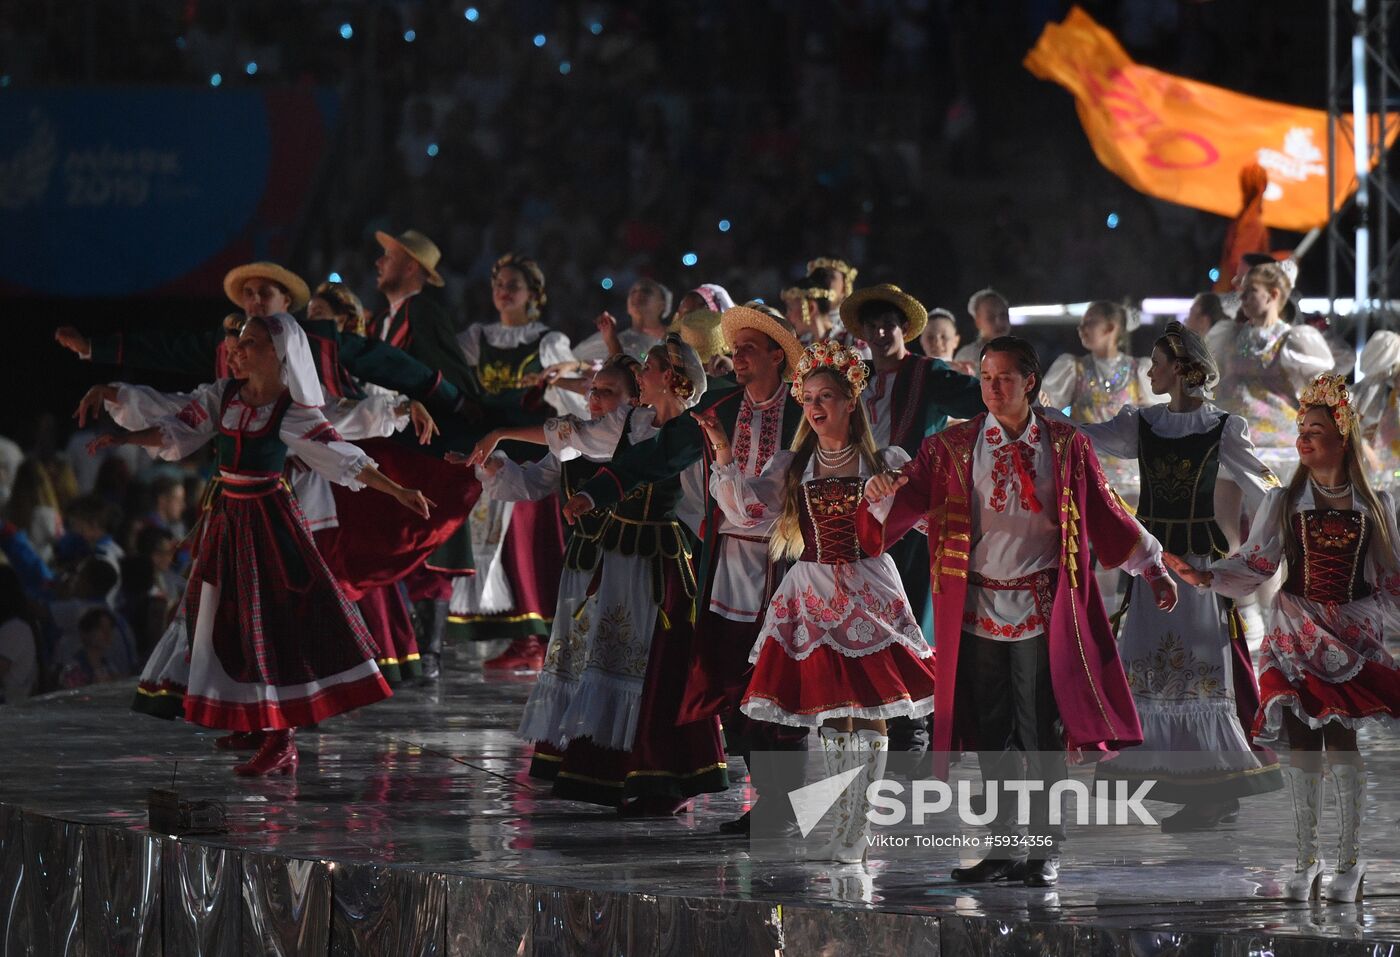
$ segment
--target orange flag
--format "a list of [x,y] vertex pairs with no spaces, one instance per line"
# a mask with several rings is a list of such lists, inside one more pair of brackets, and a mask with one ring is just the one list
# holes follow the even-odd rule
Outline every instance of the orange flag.
[[[1101,163],[1144,194],[1234,218],[1242,209],[1238,176],[1243,168],[1256,162],[1269,173],[1261,215],[1266,226],[1302,232],[1327,223],[1327,112],[1258,99],[1135,64],[1111,34],[1076,6],[1061,24],[1049,24],[1023,63],[1035,76],[1061,84],[1075,96],[1078,115]],[[1351,118],[1346,116],[1338,127],[1336,205],[1340,207],[1355,188],[1353,152],[1349,141]],[[1391,145],[1400,131],[1400,113],[1387,115],[1386,146]],[[1374,143],[1379,124],[1374,116],[1370,135]]]

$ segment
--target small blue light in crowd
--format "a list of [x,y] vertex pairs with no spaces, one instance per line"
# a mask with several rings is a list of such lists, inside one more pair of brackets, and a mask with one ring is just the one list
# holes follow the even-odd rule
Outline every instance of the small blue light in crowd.
[[561,75],[569,75],[572,69],[571,62],[567,60],[560,62],[559,71]]
[[683,265],[689,267],[695,266],[698,262],[698,255],[693,252],[686,252],[681,259]]
[[10,75],[6,74],[4,75],[0,75],[0,87],[7,87],[11,84],[11,79]]
[[353,28],[350,23],[342,23],[339,28],[339,34],[343,40],[350,40],[354,34]]
[[1107,217],[1106,222],[1107,229],[1116,229],[1119,224],[1119,215],[1115,212],[1110,212]]
[[721,219],[718,224],[718,229],[721,233],[730,231],[732,225],[729,219]]
[[1220,272],[1218,268],[1211,268],[1208,273],[1209,279],[1213,282],[1218,281],[1220,277]]
[[338,283],[343,282],[342,278],[338,272],[331,272],[327,278],[328,282]]
[[541,33],[542,34],[536,34],[533,39],[533,44],[538,48],[542,48],[546,45],[547,39],[545,35]]
[[478,21],[480,17],[479,9],[473,6],[468,6],[464,12],[464,16],[467,21],[474,23]]
[[211,87],[218,87],[222,81],[222,77],[220,73],[215,73],[211,75],[210,80],[209,80]]
[[404,42],[413,43],[416,39],[416,31],[409,29],[403,35]]
[[591,33],[595,36],[600,35],[603,30],[603,23],[596,21],[591,23],[589,28]]
[[607,290],[611,290],[615,284],[611,277],[603,277],[600,284],[602,289]]
[[255,75],[258,70],[258,63],[251,61],[246,64],[245,69],[246,73],[250,76]]
[[182,36],[178,36],[175,40],[175,44],[178,50],[183,50],[186,48],[186,39]]
[[440,151],[437,143],[430,143],[426,150],[428,157],[436,157]]

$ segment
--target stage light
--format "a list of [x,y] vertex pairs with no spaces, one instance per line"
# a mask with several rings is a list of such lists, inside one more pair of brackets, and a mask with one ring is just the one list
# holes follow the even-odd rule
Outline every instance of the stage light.
[[11,79],[10,75],[6,74],[4,75],[0,75],[0,87],[7,87],[10,85]]
[[403,35],[404,42],[413,43],[416,39],[416,31],[409,29]]
[[186,41],[184,36],[178,36],[175,40],[175,44],[178,50],[183,50],[186,48]]
[[464,12],[464,18],[468,21],[474,23],[478,21],[480,16],[479,9],[473,6],[468,6]]
[[1218,268],[1211,268],[1208,273],[1208,278],[1213,282],[1218,281],[1220,277],[1220,272]]
[[570,61],[566,60],[559,64],[559,71],[561,75],[569,75],[572,69]]
[[542,48],[546,45],[547,39],[543,33],[534,35],[533,42],[534,46],[538,48]]
[[1106,219],[1106,225],[1108,229],[1116,229],[1119,224],[1119,215],[1115,212],[1110,212]]
[[342,278],[338,272],[331,272],[327,278],[328,282],[338,283],[343,282]]
[[349,40],[353,37],[354,33],[352,25],[348,23],[342,23],[339,28],[339,34],[343,40]]
[[721,219],[718,223],[718,230],[723,233],[730,231],[732,225],[729,219]]
[[245,69],[247,75],[252,76],[256,74],[258,70],[258,63],[251,61],[246,64]]
[[591,23],[589,28],[592,35],[597,36],[601,34],[603,30],[603,23],[596,21]]
[[429,157],[436,157],[440,151],[437,143],[430,143],[427,147],[426,152]]
[[603,277],[600,283],[602,289],[607,290],[611,290],[614,286],[614,280],[610,277]]
[[222,81],[222,77],[220,73],[215,73],[211,75],[209,82],[212,87],[217,87],[221,85]]
[[687,267],[692,267],[698,264],[698,255],[694,252],[686,252],[681,258],[682,264]]

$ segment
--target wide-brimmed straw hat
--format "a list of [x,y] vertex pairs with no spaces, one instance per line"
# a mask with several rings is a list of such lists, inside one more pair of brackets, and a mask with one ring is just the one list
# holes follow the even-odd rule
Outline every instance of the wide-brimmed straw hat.
[[673,326],[683,339],[695,349],[703,362],[708,362],[716,355],[728,354],[730,350],[721,328],[722,313],[709,309],[697,309],[686,313]]
[[923,304],[893,284],[886,283],[864,288],[854,292],[845,299],[840,308],[841,320],[848,330],[861,334],[859,315],[860,306],[865,302],[872,301],[887,303],[905,316],[904,341],[909,342],[918,339],[928,322],[928,313]]
[[377,230],[374,237],[386,251],[392,246],[400,247],[425,270],[427,283],[440,287],[444,285],[444,279],[435,271],[441,259],[440,249],[434,242],[420,232],[410,229],[395,237]]
[[804,353],[804,349],[790,324],[780,314],[761,304],[747,304],[726,309],[721,315],[721,328],[725,339],[732,349],[737,331],[747,328],[758,332],[770,338],[784,350],[787,359],[784,378],[790,381],[795,374],[798,363]]
[[290,299],[289,312],[295,312],[306,306],[310,298],[310,291],[306,282],[294,273],[275,263],[259,261],[243,265],[230,270],[224,278],[224,290],[228,298],[236,305],[243,306],[241,295],[242,286],[247,280],[257,278],[267,279],[281,286],[287,293]]

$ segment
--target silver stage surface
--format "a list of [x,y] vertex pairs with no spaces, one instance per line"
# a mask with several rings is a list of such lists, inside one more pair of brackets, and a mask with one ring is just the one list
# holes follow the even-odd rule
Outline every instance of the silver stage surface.
[[[528,679],[484,677],[470,648],[458,646],[440,687],[402,689],[394,698],[298,735],[303,761],[295,778],[238,779],[230,771],[240,757],[212,750],[214,733],[130,713],[131,683],[51,696],[0,711],[0,950],[9,955],[365,954],[632,954],[807,955],[944,954],[1187,955],[1400,954],[1400,749],[1393,735],[1366,741],[1372,776],[1364,834],[1374,863],[1362,904],[1290,903],[1276,899],[1280,872],[1292,862],[1291,812],[1283,791],[1245,800],[1240,824],[1201,834],[1169,835],[1144,830],[1108,860],[1069,854],[1058,888],[951,884],[952,854],[874,862],[864,871],[753,855],[746,839],[718,836],[716,825],[739,814],[751,793],[743,782],[671,820],[622,820],[606,809],[551,800],[546,786],[525,776],[530,752],[512,733],[532,684]],[[183,798],[224,801],[230,830],[219,836],[175,838],[147,830],[147,788],[169,786],[173,775]],[[1241,856],[1223,849],[1263,830],[1269,841]],[[1330,794],[1323,824],[1323,848],[1332,849],[1336,824]]]

